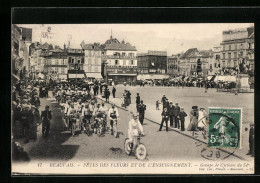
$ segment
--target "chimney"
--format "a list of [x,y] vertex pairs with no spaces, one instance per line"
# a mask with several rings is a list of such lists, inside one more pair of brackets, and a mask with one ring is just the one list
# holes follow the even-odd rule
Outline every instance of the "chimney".
[[66,46],[64,42],[64,51],[66,51]]

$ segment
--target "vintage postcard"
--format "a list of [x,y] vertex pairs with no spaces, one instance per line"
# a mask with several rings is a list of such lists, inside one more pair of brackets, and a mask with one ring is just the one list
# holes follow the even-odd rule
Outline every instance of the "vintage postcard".
[[255,149],[254,138],[254,24],[250,23],[202,23],[132,24],[11,24],[12,82],[12,175],[70,175],[79,174],[84,175],[159,174],[254,174],[255,169],[254,162]]

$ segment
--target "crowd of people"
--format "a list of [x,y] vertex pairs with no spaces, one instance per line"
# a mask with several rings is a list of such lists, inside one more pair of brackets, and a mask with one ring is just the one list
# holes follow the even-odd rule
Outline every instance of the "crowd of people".
[[[55,98],[61,107],[62,117],[65,122],[67,128],[70,129],[74,123],[78,123],[77,126],[79,126],[80,132],[85,132],[91,125],[91,130],[97,134],[97,129],[100,121],[106,130],[109,123],[109,129],[112,135],[113,133],[113,123],[115,118],[119,118],[119,114],[117,109],[113,104],[110,109],[106,106],[104,102],[100,103],[97,100],[96,95],[98,94],[98,90],[100,87],[100,95],[104,94],[107,102],[109,102],[108,98],[111,93],[107,94],[109,91],[107,85],[96,85],[98,84],[91,85],[87,84],[82,86],[82,83],[62,83],[56,85],[53,89]],[[93,90],[93,96],[91,90]],[[78,119],[78,122],[75,120]]]
[[21,80],[19,81],[13,85],[12,92],[12,134],[14,139],[19,139],[23,138],[25,139],[25,143],[29,142],[29,140],[34,140],[34,142],[37,138],[37,127],[41,122],[41,118],[39,110],[39,107],[41,104],[39,97],[39,86],[43,86],[45,84],[41,83],[38,83],[34,81],[26,80]]

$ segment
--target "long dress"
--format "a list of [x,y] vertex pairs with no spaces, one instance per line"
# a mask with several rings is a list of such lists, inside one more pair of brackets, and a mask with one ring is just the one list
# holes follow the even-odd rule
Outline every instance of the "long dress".
[[197,127],[198,119],[198,111],[196,110],[192,110],[190,113],[190,123],[187,129],[187,131],[198,131]]

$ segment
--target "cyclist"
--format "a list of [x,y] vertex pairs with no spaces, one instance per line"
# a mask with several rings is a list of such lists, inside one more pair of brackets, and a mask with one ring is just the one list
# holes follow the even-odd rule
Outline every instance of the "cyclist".
[[119,118],[119,114],[117,108],[116,109],[115,104],[112,104],[111,107],[108,112],[108,117],[110,120],[110,127],[111,135],[113,135],[113,126],[114,120]]
[[84,126],[84,131],[87,130],[85,129],[86,125],[90,123],[90,120],[92,116],[90,108],[88,103],[83,107],[82,112],[82,114]]
[[[129,121],[128,134],[128,142],[133,143],[133,138],[138,135],[139,131],[140,131],[142,135],[144,135],[143,128],[138,118],[138,113],[134,112],[136,113],[133,113],[133,118]],[[133,147],[137,146],[135,145],[137,144],[133,144]]]

